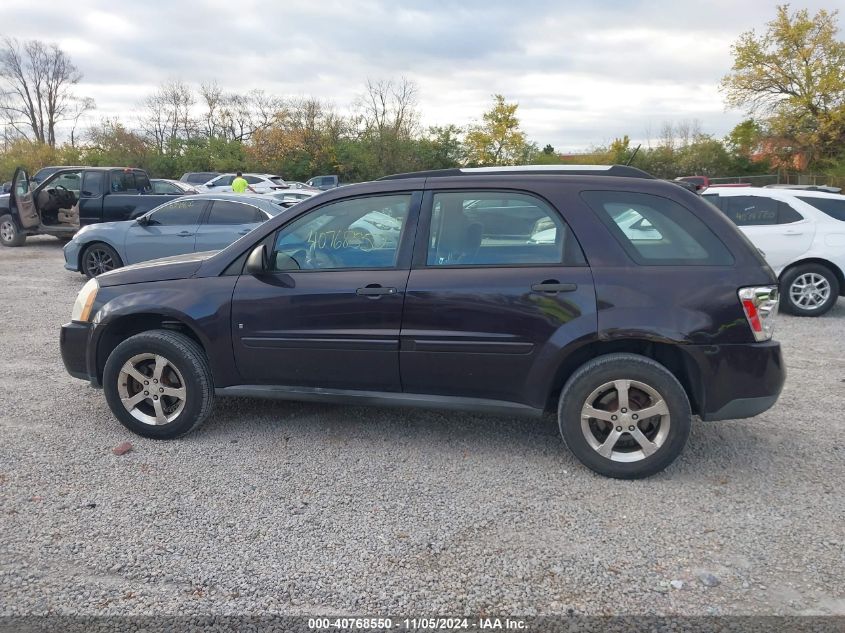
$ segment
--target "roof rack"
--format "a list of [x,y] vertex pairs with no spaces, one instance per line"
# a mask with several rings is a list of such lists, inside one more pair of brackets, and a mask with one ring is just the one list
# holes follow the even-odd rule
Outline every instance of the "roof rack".
[[543,175],[593,175],[652,179],[655,177],[640,169],[624,165],[523,165],[521,166],[459,168],[432,170],[395,174],[380,178],[379,180],[395,180],[413,178],[429,178],[480,175],[530,174]]

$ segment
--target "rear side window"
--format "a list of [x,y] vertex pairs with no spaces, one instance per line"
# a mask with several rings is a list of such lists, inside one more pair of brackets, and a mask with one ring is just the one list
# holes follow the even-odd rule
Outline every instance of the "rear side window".
[[822,198],[810,197],[798,197],[798,199],[810,205],[836,220],[845,221],[845,198],[841,199]]
[[730,219],[738,226],[758,226],[786,224],[803,220],[802,216],[785,202],[762,196],[725,196],[721,202],[721,208]]
[[247,181],[248,184],[257,184],[263,182],[263,179],[259,177],[247,175],[242,177]]
[[218,200],[213,202],[207,222],[208,224],[225,225],[232,225],[254,223],[263,221],[266,217],[260,210],[250,205],[231,201]]
[[733,263],[733,257],[718,237],[696,216],[687,208],[669,199],[649,194],[617,191],[584,191],[581,196],[600,218],[633,261],[642,265],[729,265]]
[[96,197],[101,195],[105,173],[101,171],[85,171],[83,178],[83,184],[81,194],[82,197]]
[[529,195],[513,192],[460,191],[434,194],[428,245],[427,266],[492,266],[564,264],[577,266],[586,265],[583,254],[570,229],[555,210],[541,200]]

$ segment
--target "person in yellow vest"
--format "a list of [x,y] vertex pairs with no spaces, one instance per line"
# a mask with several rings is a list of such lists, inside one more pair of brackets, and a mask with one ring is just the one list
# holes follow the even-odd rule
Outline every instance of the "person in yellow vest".
[[242,172],[237,172],[235,179],[231,182],[232,191],[235,193],[244,193],[247,189],[253,193],[257,193],[242,176]]

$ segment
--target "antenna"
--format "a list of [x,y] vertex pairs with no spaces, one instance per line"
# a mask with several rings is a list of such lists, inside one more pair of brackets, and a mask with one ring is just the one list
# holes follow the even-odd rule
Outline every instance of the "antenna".
[[637,148],[634,151],[628,160],[625,164],[626,166],[630,166],[631,163],[638,152],[642,144],[638,144]]

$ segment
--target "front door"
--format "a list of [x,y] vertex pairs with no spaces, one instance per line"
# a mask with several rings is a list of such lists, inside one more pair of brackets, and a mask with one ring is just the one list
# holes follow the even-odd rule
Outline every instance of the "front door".
[[475,191],[427,193],[418,240],[406,295],[401,338],[400,364],[404,392],[469,397],[521,403],[538,408],[545,405],[546,387],[559,361],[561,348],[596,331],[596,300],[591,272],[573,234],[558,212],[537,197],[517,192]]
[[40,223],[40,217],[36,208],[30,186],[28,175],[25,170],[18,168],[14,173],[11,190],[21,227],[25,229],[36,228]]
[[404,193],[353,198],[330,203],[299,216],[273,235],[269,251],[269,271],[265,274],[239,276],[232,302],[232,331],[236,363],[244,383],[380,391],[400,391],[399,366],[399,332],[410,261],[410,251],[421,195]]
[[145,216],[146,221],[135,222],[127,231],[124,250],[127,258],[126,264],[130,264],[170,256],[194,252],[197,233],[207,201],[185,197],[163,205]]

